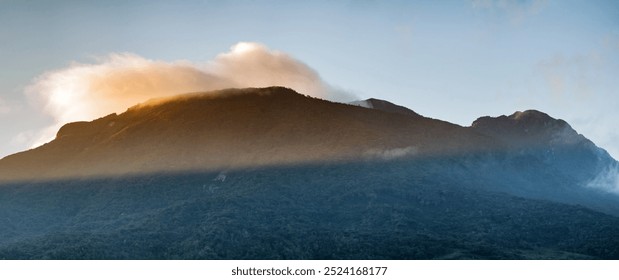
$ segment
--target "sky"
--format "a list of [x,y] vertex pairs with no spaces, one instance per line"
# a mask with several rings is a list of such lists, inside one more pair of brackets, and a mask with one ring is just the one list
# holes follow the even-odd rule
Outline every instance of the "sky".
[[52,139],[59,126],[70,121],[89,120],[115,112],[120,113],[133,104],[155,97],[227,87],[285,85],[307,94],[335,101],[380,98],[408,107],[425,116],[467,126],[480,116],[509,115],[516,111],[535,109],[567,121],[578,131],[619,159],[619,1],[526,0],[392,1],[44,1],[0,0],[0,157],[27,149]]

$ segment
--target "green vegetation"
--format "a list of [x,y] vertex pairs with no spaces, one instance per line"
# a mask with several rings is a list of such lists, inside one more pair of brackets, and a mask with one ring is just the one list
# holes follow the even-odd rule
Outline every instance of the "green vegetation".
[[[566,259],[619,259],[619,218],[580,206],[515,195],[519,188],[508,182],[521,182],[524,189],[535,185],[544,190],[539,196],[546,195],[560,179],[539,182],[537,177],[528,177],[528,167],[519,169],[520,181],[513,179],[500,183],[509,172],[488,174],[483,168],[491,161],[472,157],[347,163],[264,168],[221,172],[157,174],[130,177],[6,184],[0,188],[0,258],[9,259],[454,259]],[[557,201],[570,198],[570,185],[555,185],[554,190],[563,190]]]

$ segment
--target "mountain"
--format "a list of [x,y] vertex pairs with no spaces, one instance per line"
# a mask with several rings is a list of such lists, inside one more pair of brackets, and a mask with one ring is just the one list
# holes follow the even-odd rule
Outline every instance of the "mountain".
[[489,117],[483,117],[479,118],[473,122],[472,126],[475,130],[499,139],[515,147],[548,146],[568,145],[580,142],[591,142],[571,128],[567,122],[555,119],[544,113],[534,110],[529,110],[522,112],[518,111],[509,116],[500,116],[495,118]]
[[62,127],[53,141],[38,148],[6,157],[0,161],[0,178],[7,180],[19,180],[78,177],[117,174],[132,174],[165,171],[206,170],[323,161],[343,161],[364,158],[381,158],[415,154],[420,156],[468,153],[487,149],[497,145],[493,139],[457,125],[418,116],[411,118],[409,114],[395,114],[307,97],[285,88],[272,87],[261,89],[235,89],[216,92],[191,94],[176,98],[150,101],[133,107],[119,115],[114,114],[89,122],[70,123]]
[[496,118],[482,117],[473,122],[472,129],[477,132],[499,140],[506,145],[515,153],[534,155],[540,160],[563,174],[582,184],[586,183],[606,168],[617,163],[605,150],[598,147],[591,141],[575,131],[565,120],[555,119],[544,113],[532,110],[522,112],[518,111],[509,116],[501,116]]
[[[518,111],[508,116],[491,117],[487,116],[478,118],[467,129],[495,140],[494,145],[487,150],[491,152],[472,153],[478,158],[468,157],[466,161],[459,163],[466,167],[466,177],[474,177],[481,180],[480,187],[495,191],[505,192],[523,197],[548,200],[579,205],[585,205],[607,213],[619,214],[619,200],[616,195],[617,191],[614,187],[619,181],[619,164],[604,150],[582,135],[578,133],[564,120],[553,118],[547,114],[536,110]],[[414,118],[418,116],[413,110],[377,99],[368,99],[351,103],[384,112],[409,115]]]
[[574,130],[567,122],[533,110],[496,117],[480,117],[468,128],[422,116],[409,109],[383,100],[370,99],[352,104],[339,104],[305,96],[286,88],[270,87],[186,94],[176,97],[149,101],[93,121],[71,123],[62,127],[53,141],[35,149],[0,159],[0,259],[619,259],[619,195],[612,192],[612,179],[616,180],[617,162],[605,151]]

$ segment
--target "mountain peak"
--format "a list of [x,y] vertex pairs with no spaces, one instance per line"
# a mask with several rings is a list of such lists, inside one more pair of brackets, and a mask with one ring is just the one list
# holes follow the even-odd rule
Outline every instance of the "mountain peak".
[[554,121],[557,120],[551,117],[547,114],[540,111],[534,110],[527,110],[523,111],[517,111],[508,117],[509,118],[518,121]]
[[485,116],[479,118],[472,123],[472,127],[480,128],[489,125],[496,125],[498,124],[510,126],[518,125],[523,126],[521,125],[527,126],[535,124],[540,125],[547,125],[551,124],[564,125],[568,125],[564,120],[556,119],[543,112],[536,110],[529,109],[531,110],[517,111],[510,115],[509,116],[503,115],[496,117]]
[[535,110],[527,110],[525,111],[518,111],[508,116],[502,115],[498,117],[491,117],[487,116],[479,118],[472,123],[471,128],[480,133],[500,139],[504,142],[517,147],[522,146],[557,145],[571,145],[590,141],[583,136],[577,133],[568,123],[563,120],[554,118],[543,112]]

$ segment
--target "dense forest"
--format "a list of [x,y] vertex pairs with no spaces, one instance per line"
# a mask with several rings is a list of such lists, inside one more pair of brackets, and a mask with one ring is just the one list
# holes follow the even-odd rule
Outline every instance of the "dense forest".
[[[504,180],[510,175],[487,172],[490,159],[473,156],[409,159],[310,164],[201,172],[189,172],[89,179],[7,183],[0,188],[0,258],[5,259],[619,259],[619,219],[612,208],[598,209],[569,202],[578,197],[575,186],[563,185],[559,179],[540,182],[534,177],[528,177],[526,169],[534,170],[536,166],[517,168],[520,180]],[[540,188],[538,194],[526,196],[517,193],[533,186]],[[554,189],[558,199],[548,198]],[[500,165],[502,158],[493,161]]]

